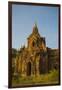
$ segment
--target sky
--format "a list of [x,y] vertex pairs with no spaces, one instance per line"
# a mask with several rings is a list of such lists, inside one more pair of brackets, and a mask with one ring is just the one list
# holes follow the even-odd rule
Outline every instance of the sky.
[[50,48],[58,48],[58,16],[59,12],[58,14],[59,9],[58,7],[44,6],[33,6],[29,5],[31,6],[27,5],[17,5],[13,4],[12,7],[12,48],[16,48],[17,49],[22,48],[20,47],[24,45],[27,46],[27,40],[28,36],[32,33],[33,27],[36,21],[38,28],[38,30],[41,36],[41,37],[45,37],[46,42],[46,46]]

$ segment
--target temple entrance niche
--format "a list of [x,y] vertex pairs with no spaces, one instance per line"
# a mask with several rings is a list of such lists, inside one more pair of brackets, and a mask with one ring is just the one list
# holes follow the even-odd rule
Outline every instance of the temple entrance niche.
[[45,73],[45,59],[43,58],[42,57],[39,61],[39,74],[41,74]]
[[27,65],[27,76],[30,76],[31,74],[31,62],[28,62]]

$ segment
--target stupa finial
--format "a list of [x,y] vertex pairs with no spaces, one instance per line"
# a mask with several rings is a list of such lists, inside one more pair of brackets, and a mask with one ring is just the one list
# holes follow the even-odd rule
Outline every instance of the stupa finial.
[[37,21],[36,20],[34,24],[33,31],[34,33],[38,33]]
[[37,21],[35,21],[34,26],[37,27]]

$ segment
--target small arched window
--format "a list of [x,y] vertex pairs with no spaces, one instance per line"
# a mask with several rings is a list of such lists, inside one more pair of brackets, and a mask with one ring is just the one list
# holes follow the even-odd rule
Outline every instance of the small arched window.
[[33,48],[34,46],[37,47],[38,47],[38,42],[37,41],[33,41],[32,44]]
[[34,47],[35,43],[33,40],[32,46]]

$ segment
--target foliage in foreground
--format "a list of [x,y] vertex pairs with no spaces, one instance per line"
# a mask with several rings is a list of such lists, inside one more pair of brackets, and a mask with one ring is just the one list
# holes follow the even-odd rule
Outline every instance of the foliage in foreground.
[[50,73],[46,74],[42,74],[39,76],[33,76],[19,77],[15,77],[17,78],[13,77],[12,82],[13,87],[14,86],[23,85],[30,85],[34,84],[34,85],[39,84],[43,85],[41,84],[58,84],[59,82],[59,71],[54,69],[55,70],[50,71]]

